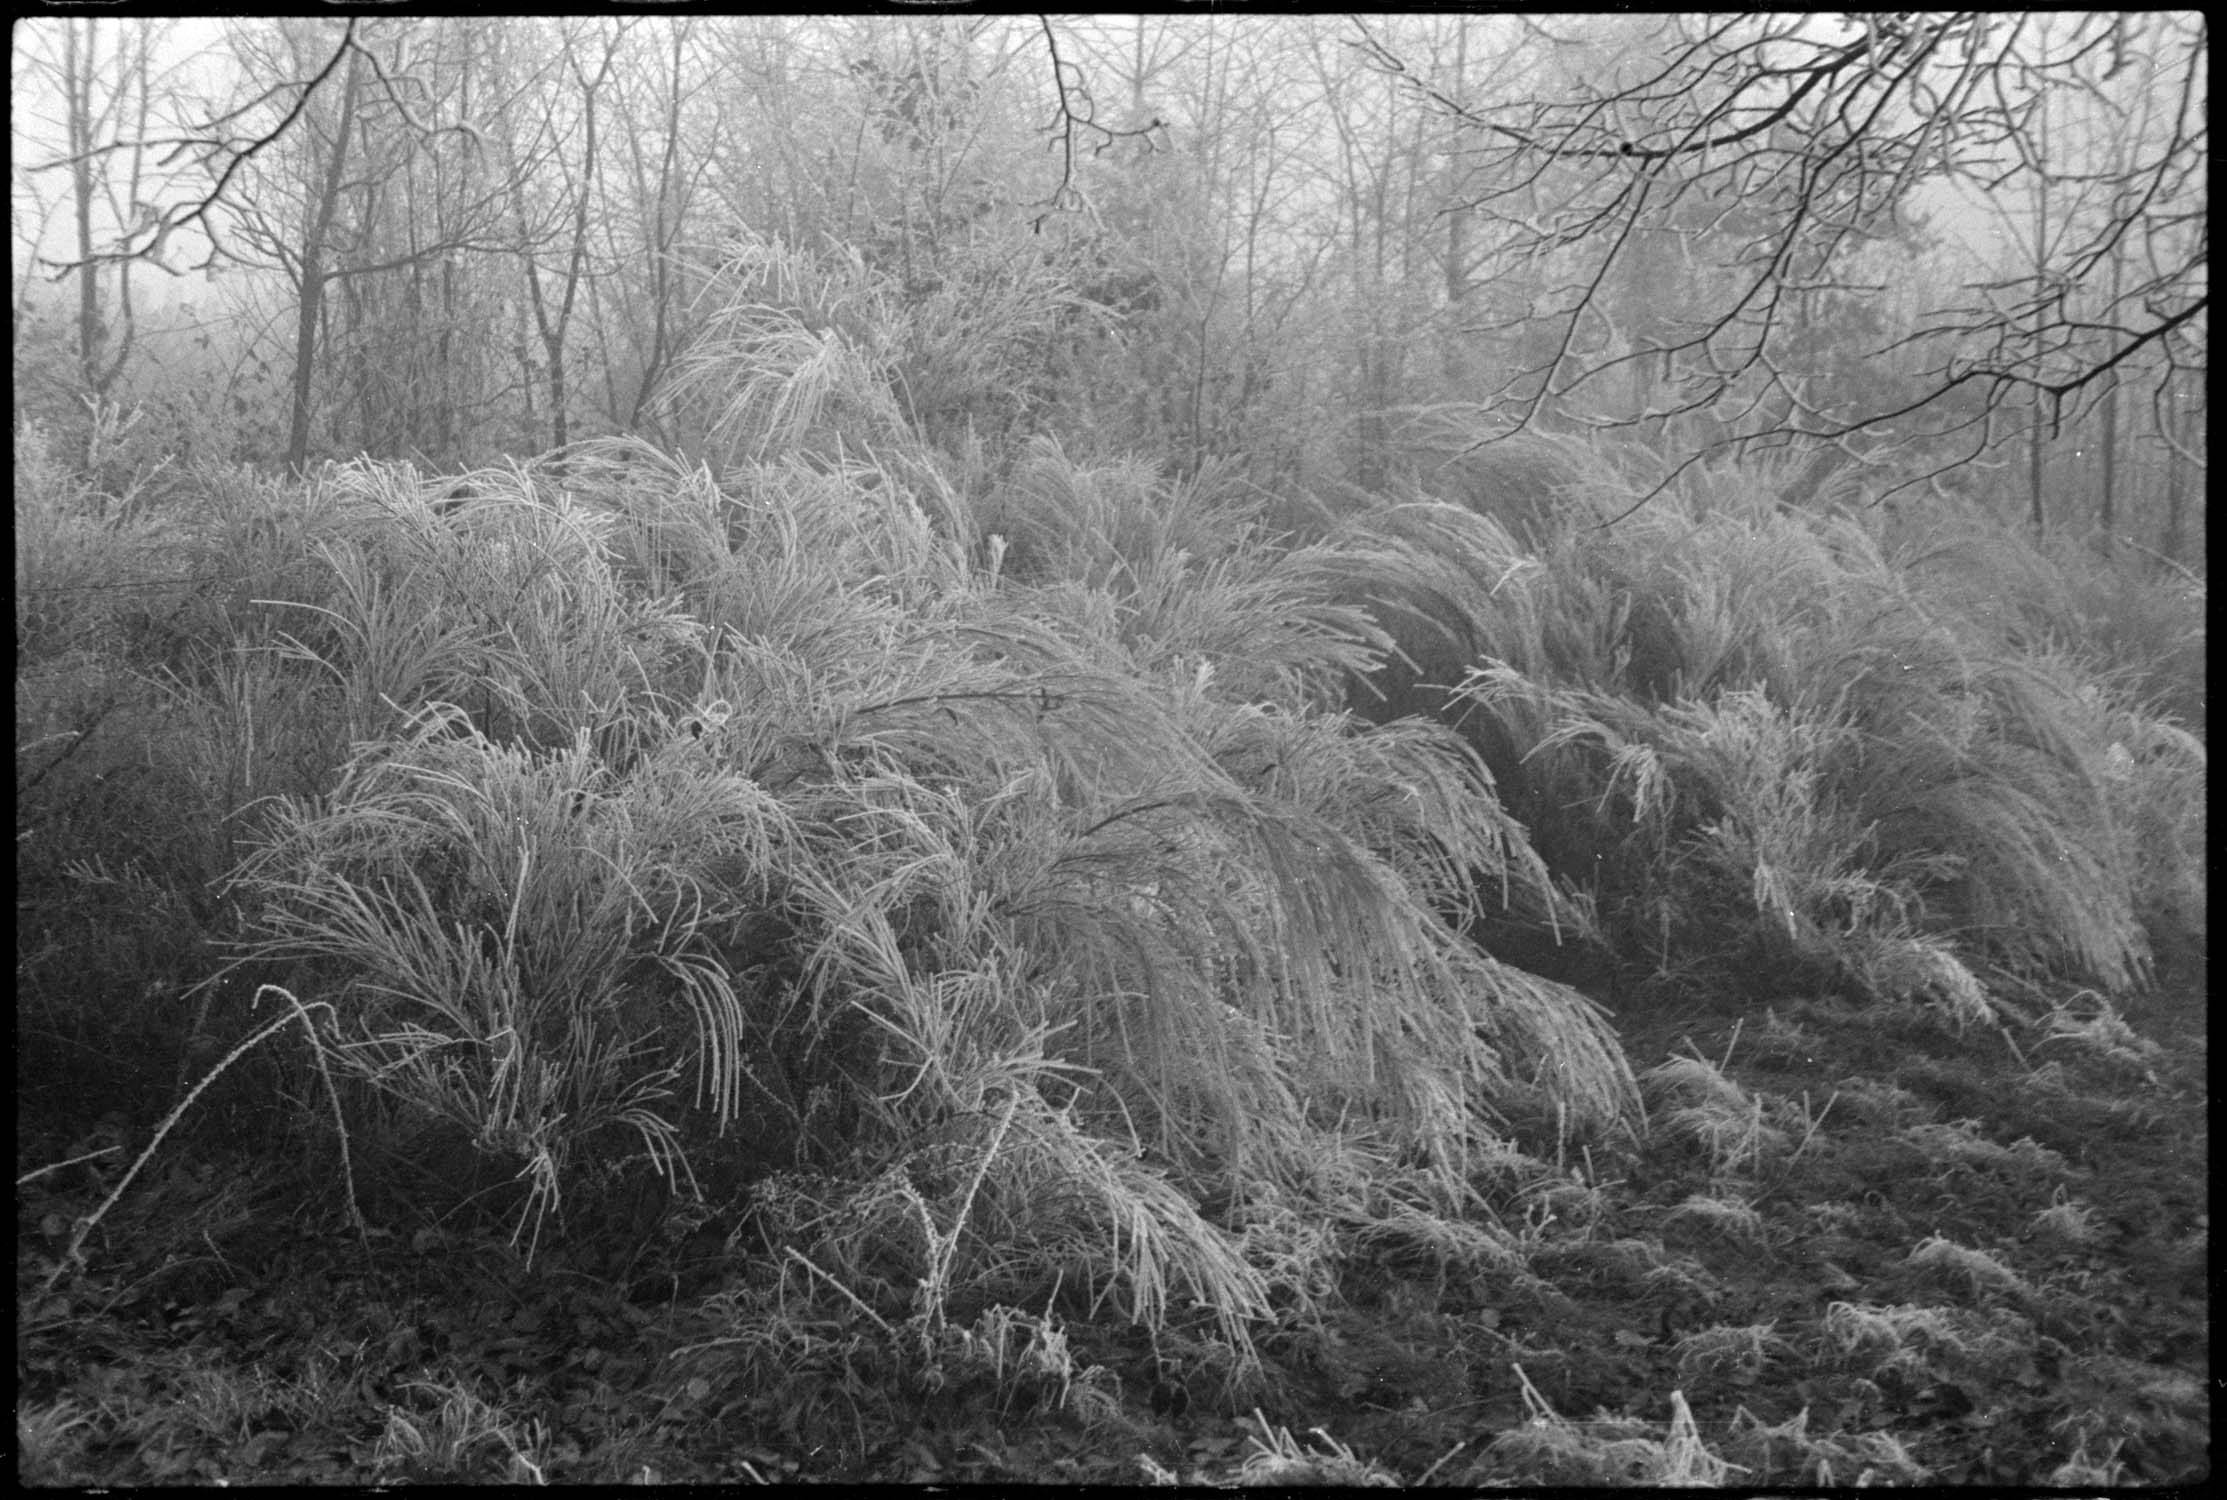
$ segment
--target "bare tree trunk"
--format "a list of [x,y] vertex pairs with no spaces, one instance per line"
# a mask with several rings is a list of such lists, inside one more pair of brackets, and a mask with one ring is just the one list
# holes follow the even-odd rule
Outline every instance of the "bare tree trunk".
[[[1461,327],[1462,308],[1468,294],[1471,218],[1472,210],[1465,200],[1459,151],[1446,150],[1443,190],[1447,221],[1444,274],[1447,309],[1444,372],[1455,397],[1465,395],[1468,382],[1466,336]],[[1453,74],[1449,82],[1449,97],[1461,99],[1467,86],[1469,17],[1457,14]]]
[[297,475],[306,467],[318,334],[327,277],[325,259],[328,239],[344,183],[361,70],[361,54],[351,49],[339,104],[339,114],[320,189],[303,240],[286,467]]
[[2167,480],[2165,516],[2157,551],[2169,561],[2178,565],[2186,542],[2187,464],[2182,455],[2186,429],[2181,419],[2183,410],[2176,377],[2168,375],[2168,387],[2158,409],[2163,432]]
[[[2046,529],[2046,507],[2043,477],[2042,392],[2037,388],[2034,395],[2033,423],[2029,436],[2028,471],[2030,525],[2037,541],[2044,536]],[[2044,289],[2045,270],[2048,266],[2049,188],[2049,178],[2043,174],[2036,181],[2033,215],[2033,269],[2037,298]],[[2049,135],[2046,101],[2039,101],[2036,107],[2036,127],[2042,159],[2048,160]]]
[[[2102,467],[2099,521],[2101,534],[2101,549],[2107,558],[2113,552],[2116,514],[2119,379],[2117,373],[2109,375],[2102,407]],[[2110,306],[2117,307],[2123,290],[2124,263],[2122,254],[2114,252],[2112,259]]]

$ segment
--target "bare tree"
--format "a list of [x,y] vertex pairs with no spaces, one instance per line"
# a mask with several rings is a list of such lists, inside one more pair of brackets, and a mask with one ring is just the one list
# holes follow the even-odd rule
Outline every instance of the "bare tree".
[[603,211],[599,240],[603,264],[623,272],[594,282],[606,417],[621,430],[639,430],[656,421],[656,402],[688,337],[687,308],[699,284],[682,252],[705,188],[726,147],[714,139],[711,114],[720,78],[705,49],[696,18],[668,22],[661,32],[637,38],[610,79],[610,119],[614,141],[583,164],[597,179]]
[[[480,128],[512,109],[495,66],[503,29],[480,17],[419,20],[366,48],[367,60],[388,62],[384,88],[369,90],[357,110],[358,151],[332,239],[333,297],[325,328],[334,437],[377,454],[421,452],[448,461],[483,443],[482,426],[509,393],[499,352],[509,291],[510,231],[504,210],[513,188],[508,168]],[[441,121],[472,122],[469,131],[437,128]],[[407,104],[415,119],[388,101],[390,96]]]
[[557,23],[566,31],[554,49],[557,66],[545,67],[494,119],[493,130],[506,161],[505,184],[525,292],[541,357],[537,362],[520,351],[527,384],[524,394],[527,419],[535,417],[535,385],[546,385],[548,447],[563,448],[572,440],[569,338],[584,290],[599,267],[590,252],[605,129],[605,90],[621,61],[623,44],[633,23],[623,19],[609,24],[589,19],[581,35],[570,20]]
[[[1141,141],[1149,147],[1157,141],[1165,123],[1155,115],[1118,129],[1099,120],[1097,103],[1083,71],[1063,57],[1059,35],[1047,16],[1040,22],[1056,104],[1046,131],[1059,156],[1060,174],[1056,185],[1042,201],[1046,213],[1035,221],[1039,229],[1048,214],[1085,206],[1077,181],[1077,163],[1086,155],[1100,155],[1125,141]],[[1133,103],[1142,97],[1141,71],[1129,88]]]
[[[89,290],[104,273],[118,277],[117,308],[128,320],[130,268],[145,262],[175,272],[206,244],[196,270],[230,260],[279,268],[297,289],[287,460],[296,467],[306,459],[331,288],[339,281],[404,268],[419,271],[466,247],[489,248],[475,238],[485,214],[427,214],[444,228],[430,239],[417,234],[415,217],[426,206],[407,187],[386,194],[417,153],[447,142],[475,149],[480,138],[463,107],[445,124],[427,110],[437,95],[411,67],[408,31],[390,27],[381,52],[367,44],[367,22],[350,20],[335,29],[299,24],[281,28],[275,52],[250,51],[249,65],[272,82],[236,109],[210,110],[204,123],[171,136],[152,133],[149,119],[144,37],[118,56],[118,81],[106,109],[136,98],[136,119],[95,117],[89,39],[68,22],[63,73],[71,147],[57,162],[74,173],[79,232],[73,257],[51,264]],[[82,317],[81,351],[108,350],[84,369],[89,387],[101,390],[120,366],[129,337],[112,338],[96,298]],[[197,170],[207,187],[183,191],[174,173],[160,188],[140,188],[141,163],[153,157],[161,168]],[[95,174],[97,162],[122,152],[132,168],[121,177]],[[96,215],[93,197],[103,190],[131,205]],[[103,217],[116,224],[116,237],[103,242],[94,230]],[[378,311],[360,309],[359,327],[379,325]]]
[[[73,253],[66,260],[46,261],[55,279],[71,278],[77,291],[72,343],[78,384],[85,394],[106,396],[130,359],[138,316],[131,282],[136,260],[107,253],[148,227],[155,213],[147,206],[148,128],[156,97],[149,56],[160,41],[160,30],[149,20],[102,23],[89,18],[58,18],[31,28],[41,45],[25,53],[24,67],[55,94],[64,146],[61,154],[22,166],[23,175],[63,174]],[[16,301],[19,317],[28,304],[27,282],[19,286]]]
[[[1360,21],[1362,51],[1472,131],[1480,189],[1466,206],[1496,232],[1493,253],[1570,267],[1566,282],[1532,309],[1558,333],[1541,356],[1512,372],[1493,397],[1521,427],[1614,371],[1645,367],[1644,406],[1591,413],[1603,425],[1657,423],[1692,413],[1722,425],[1688,460],[1737,442],[1812,439],[1874,457],[1881,441],[1933,455],[1920,479],[2038,424],[2057,424],[2138,369],[2160,400],[2178,372],[2202,368],[2208,343],[2206,25],[2197,14],[2102,13],[2060,18],[1953,11],[1832,20],[1769,13],[1659,19],[1649,35],[1544,100],[1463,98],[1407,65],[1398,45]],[[1866,244],[1896,228],[1924,199],[1953,203],[1960,194],[2037,196],[2072,177],[2097,184],[2106,207],[2057,238],[2039,274],[1971,276],[1902,336],[1922,358],[1917,386],[1901,401],[1849,410],[1821,401],[1783,358],[1806,293],[1858,289],[1847,268]],[[2136,87],[2158,91],[2152,130],[2112,167],[2051,158],[2038,128],[2051,101],[2117,109]],[[1664,228],[1710,258],[1707,273],[1684,279],[1678,305],[1630,306],[1648,287],[1634,265]],[[2114,261],[2137,245],[2161,250],[2154,271],[2114,279]],[[1622,323],[1621,337],[1585,343],[1586,328]]]

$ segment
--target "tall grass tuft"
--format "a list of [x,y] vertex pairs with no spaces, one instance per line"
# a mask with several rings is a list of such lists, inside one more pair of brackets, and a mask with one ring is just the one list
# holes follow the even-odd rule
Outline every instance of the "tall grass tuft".
[[[1613,1134],[1636,1113],[1636,1090],[1602,1016],[1574,992],[1493,962],[1446,920],[1493,901],[1554,910],[1558,897],[1473,752],[1431,725],[1366,733],[1321,705],[1338,676],[1374,665],[1384,638],[1341,580],[1393,563],[1394,541],[1285,544],[1265,535],[1238,486],[1076,466],[1048,446],[1032,453],[1020,484],[1061,507],[995,532],[917,448],[889,473],[771,453],[719,477],[603,448],[479,480],[476,500],[320,544],[328,587],[276,655],[342,704],[358,747],[327,790],[278,802],[228,892],[243,916],[246,961],[283,971],[340,1017],[329,1051],[362,1084],[517,1176],[516,1231],[531,1238],[646,1178],[683,1200],[748,1183],[771,1195],[795,1290],[838,1288],[896,1329],[1072,1294],[1155,1326],[1197,1305],[1233,1351],[1289,1275],[1248,1233],[1334,1199],[1360,1219],[1474,1207],[1513,1130]],[[1401,1163],[1357,1197],[1355,1162]]]
[[[2145,981],[2152,930],[2182,926],[2201,875],[2184,834],[2143,849],[2131,832],[2164,821],[2154,800],[2202,765],[2200,745],[2140,694],[2150,676],[2106,669],[2092,633],[2074,650],[2065,630],[2009,627],[1984,592],[1978,605],[1887,548],[1863,514],[1783,505],[1765,475],[1725,466],[1690,469],[1665,493],[1604,530],[1599,466],[1573,463],[1559,488],[1545,483],[1556,449],[1532,445],[1522,517],[1530,548],[1439,549],[1442,576],[1412,579],[1391,633],[1418,665],[1392,677],[1396,709],[1423,709],[1462,724],[1556,873],[1593,898],[1625,956],[1666,973],[1691,963],[1773,963],[1888,996],[1928,996],[1967,1021],[1986,1013],[1982,972],[2069,973],[2118,991]],[[1560,493],[1577,506],[1558,526],[1536,497]]]

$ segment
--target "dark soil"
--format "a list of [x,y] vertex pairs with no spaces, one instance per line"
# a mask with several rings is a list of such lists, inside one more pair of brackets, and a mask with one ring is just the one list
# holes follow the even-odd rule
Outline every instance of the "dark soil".
[[[1752,1005],[1631,1001],[1619,1019],[1635,1069],[1651,1076],[1652,1141],[1635,1158],[1566,1164],[1571,1184],[1532,1202],[1528,1275],[1351,1260],[1337,1315],[1266,1336],[1264,1378],[1235,1388],[1169,1337],[1154,1354],[1129,1333],[1069,1323],[1075,1369],[1095,1362],[1119,1377],[1119,1406],[1085,1422],[1054,1381],[927,1382],[860,1347],[847,1362],[801,1363],[784,1389],[727,1389],[702,1344],[712,1324],[681,1313],[722,1271],[685,1238],[597,1258],[545,1253],[529,1276],[504,1243],[430,1233],[374,1239],[368,1265],[355,1239],[296,1225],[268,1169],[199,1149],[161,1152],[89,1243],[87,1271],[46,1284],[68,1226],[114,1186],[113,1156],[19,1187],[19,1449],[24,1480],[51,1483],[613,1480],[1141,1481],[1153,1473],[1225,1483],[1275,1449],[1332,1452],[1406,1483],[1595,1483],[1667,1431],[1676,1398],[1732,1484],[2194,1484],[2208,1474],[2206,979],[2199,961],[2124,1008],[2131,1035],[1970,1031],[1813,997]],[[52,1162],[103,1138],[47,1139],[19,1119],[23,1160]],[[1693,1111],[1714,1090],[1717,1127]]]

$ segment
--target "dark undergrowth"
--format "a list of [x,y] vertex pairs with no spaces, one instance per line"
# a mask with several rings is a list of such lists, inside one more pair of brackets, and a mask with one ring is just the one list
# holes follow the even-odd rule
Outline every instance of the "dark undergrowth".
[[721,1313],[777,1284],[766,1245],[745,1243],[717,1219],[526,1262],[486,1216],[363,1240],[310,1211],[272,1157],[196,1141],[164,1155],[101,1224],[78,1277],[51,1279],[72,1222],[102,1201],[136,1148],[125,1120],[83,1120],[64,1077],[18,1078],[22,1159],[76,1162],[19,1187],[18,1440],[22,1478],[41,1484],[703,1481],[1360,1481],[1443,1484],[1657,1482],[1680,1474],[1734,1484],[2195,1484],[2208,1472],[2206,1009],[2205,967],[2188,956],[2115,1024],[2073,993],[2026,1040],[1808,996],[1636,993],[1619,1029],[1649,1091],[1652,1143],[1628,1160],[1562,1162],[1566,1180],[1533,1199],[1518,1265],[1481,1266],[1454,1247],[1386,1242],[1343,1259],[1334,1313],[1281,1325],[1261,1340],[1262,1367],[1233,1385],[1206,1338],[1187,1351],[1179,1320],[1155,1343],[1078,1308],[986,1314],[970,1327],[796,1328],[784,1380],[747,1382]]

